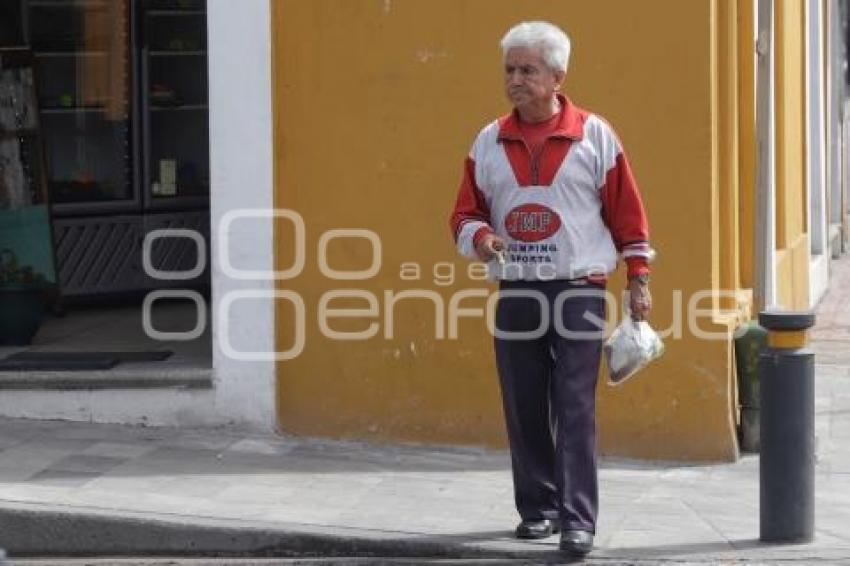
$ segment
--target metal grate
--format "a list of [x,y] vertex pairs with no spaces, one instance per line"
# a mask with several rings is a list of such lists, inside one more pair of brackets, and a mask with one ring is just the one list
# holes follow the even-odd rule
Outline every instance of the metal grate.
[[140,289],[144,283],[141,259],[141,248],[143,236],[141,217],[121,217],[57,219],[54,223],[54,237],[56,244],[56,257],[62,294],[68,296],[119,292]]
[[[163,281],[147,278],[148,288],[179,287],[191,287],[205,284],[209,279],[209,212],[203,211],[148,215],[144,217],[144,229],[146,234],[154,230],[167,229],[188,229],[199,233],[207,243],[204,261],[205,271],[196,279],[187,281]],[[190,271],[197,265],[197,245],[193,240],[183,237],[169,237],[159,238],[154,242],[151,252],[152,265],[156,269],[163,271]]]
[[[207,267],[202,275],[191,281],[162,281],[150,278],[144,273],[142,265],[142,248],[144,235],[152,230],[181,228],[195,230],[209,242],[209,213],[205,211],[155,214],[140,216],[122,216],[58,219],[54,221],[54,235],[59,276],[63,296],[76,296],[135,291],[167,287],[193,287],[206,285],[209,280],[209,245],[207,245]],[[160,238],[154,244],[151,252],[152,264],[157,269],[165,271],[190,271],[197,263],[197,246],[192,240],[185,238]]]

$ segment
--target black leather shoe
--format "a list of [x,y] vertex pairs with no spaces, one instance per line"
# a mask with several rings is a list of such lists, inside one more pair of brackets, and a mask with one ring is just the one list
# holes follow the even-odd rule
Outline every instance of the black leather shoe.
[[516,528],[516,537],[522,539],[540,539],[549,537],[559,532],[559,527],[556,521],[548,519],[536,520],[522,521]]
[[592,549],[594,536],[591,532],[580,530],[566,530],[562,532],[560,540],[560,549],[570,555],[579,557],[587,555]]

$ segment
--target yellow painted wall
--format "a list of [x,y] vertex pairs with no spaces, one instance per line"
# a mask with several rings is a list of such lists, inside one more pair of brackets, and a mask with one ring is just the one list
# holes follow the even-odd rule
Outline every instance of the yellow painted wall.
[[811,256],[809,238],[806,233],[798,237],[791,246],[777,250],[776,261],[777,285],[777,301],[779,306],[784,309],[803,310],[810,308],[807,292],[809,281],[810,258]]
[[755,85],[756,59],[753,47],[755,35],[754,0],[739,0],[737,4],[737,39],[738,67],[737,77],[738,97],[738,126],[739,224],[738,229],[739,241],[740,281],[741,287],[752,289],[754,282],[755,241],[756,149],[755,122]]
[[776,268],[778,302],[782,307],[794,309],[808,308],[808,277],[810,257],[809,241],[806,233],[807,199],[806,195],[805,94],[805,25],[803,0],[784,0],[776,4],[776,140],[777,264]]
[[[449,286],[436,285],[431,272],[437,262],[450,262],[462,273],[467,263],[457,257],[445,222],[455,198],[463,158],[480,126],[509,109],[502,96],[499,39],[510,25],[524,19],[548,19],[565,27],[575,43],[566,89],[575,102],[598,112],[614,124],[626,147],[645,198],[659,259],[654,267],[655,325],[664,330],[672,323],[676,302],[687,302],[695,291],[713,288],[719,280],[719,160],[717,26],[716,2],[671,0],[599,2],[541,2],[525,0],[277,0],[273,2],[276,205],[298,211],[306,220],[308,255],[303,274],[278,286],[303,296],[307,314],[306,346],[299,357],[278,364],[278,415],[282,430],[311,435],[505,446],[505,437],[490,340],[481,319],[462,320],[457,341],[436,339],[434,307],[423,299],[402,302],[396,311],[394,338],[384,338],[385,290],[425,289],[447,303],[455,291],[490,287],[461,276]],[[667,354],[643,374],[618,389],[599,385],[599,440],[603,453],[675,459],[731,459],[736,453],[731,406],[733,391],[729,323],[712,312],[710,299],[699,304],[709,311],[700,326],[721,333],[718,340],[696,340],[686,328],[682,338],[667,337]],[[318,271],[315,248],[322,232],[333,228],[367,228],[382,237],[383,263],[378,275],[366,281],[331,282]],[[376,293],[379,316],[333,322],[335,329],[362,330],[377,322],[380,335],[366,341],[342,342],[320,336],[315,316],[322,294],[344,286]],[[333,243],[329,262],[338,269],[366,268],[370,255],[365,241]],[[277,310],[279,350],[286,350],[293,341],[293,310],[283,302]],[[283,267],[291,263],[291,231],[283,221],[278,226],[278,262]],[[403,281],[398,274],[403,262],[418,262],[424,271],[420,281]],[[616,275],[611,289],[622,288],[622,274]],[[482,306],[484,301],[469,299],[463,307]]]

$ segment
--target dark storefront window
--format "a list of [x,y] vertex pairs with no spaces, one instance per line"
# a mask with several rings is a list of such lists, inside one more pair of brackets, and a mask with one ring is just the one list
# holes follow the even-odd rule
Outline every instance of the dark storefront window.
[[131,169],[131,73],[129,0],[67,2],[30,0],[28,7],[29,40],[37,65],[39,98],[50,173],[49,188],[53,204],[131,200],[133,196]]
[[21,3],[17,0],[0,0],[0,47],[16,47],[20,46],[24,43],[23,30],[21,24],[22,20]]
[[[146,274],[142,267],[142,242],[149,231],[188,228],[209,237],[209,150],[206,3],[202,0],[0,0],[0,44],[23,46],[31,52],[43,160],[60,285],[64,296],[84,296],[139,291],[169,285]],[[195,266],[196,254],[192,241],[176,238],[157,241],[152,250],[156,268],[179,271]],[[209,272],[186,284],[203,288],[209,285]]]
[[143,12],[143,43],[141,80],[144,86],[146,116],[144,144],[147,158],[146,169],[147,174],[143,180],[148,206],[156,208],[169,207],[175,200],[190,203],[205,198],[209,193],[208,113],[207,98],[208,86],[206,62],[207,53],[206,32],[206,16],[199,3],[184,2],[178,3],[156,2]]

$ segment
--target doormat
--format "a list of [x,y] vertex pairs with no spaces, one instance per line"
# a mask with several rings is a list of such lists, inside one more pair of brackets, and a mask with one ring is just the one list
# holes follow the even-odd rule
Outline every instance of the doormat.
[[0,371],[68,371],[107,370],[122,362],[138,362],[161,361],[170,357],[174,352],[167,350],[155,350],[157,351],[75,352],[58,352],[24,351],[13,354],[0,361]]

